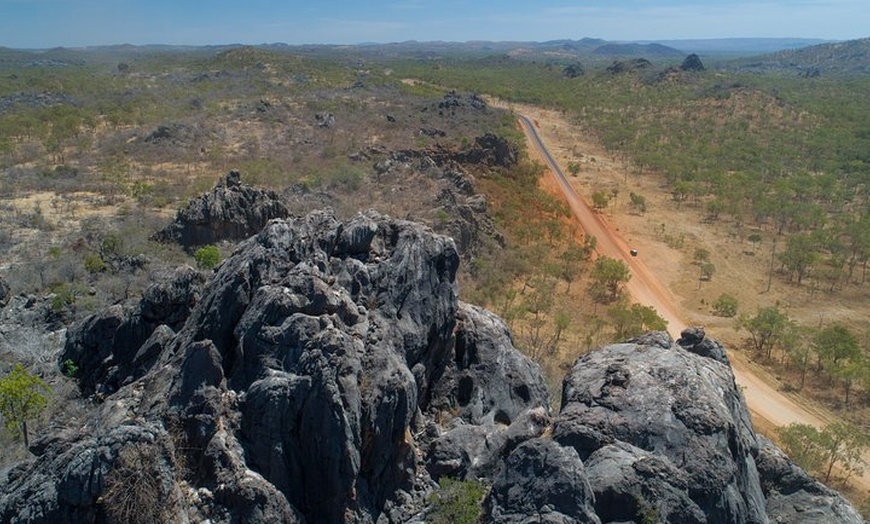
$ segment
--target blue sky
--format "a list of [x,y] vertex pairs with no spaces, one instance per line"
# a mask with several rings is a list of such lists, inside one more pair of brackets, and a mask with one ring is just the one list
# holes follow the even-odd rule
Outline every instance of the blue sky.
[[448,0],[295,1],[239,0],[0,0],[0,46],[23,48],[117,44],[186,44],[191,45],[240,43],[253,44],[279,42],[292,44],[315,43],[350,44],[363,42],[500,40],[544,40],[591,37],[613,40],[642,40],[737,37],[801,37],[845,40],[870,36],[870,0],[594,0],[590,1],[506,0],[478,0],[471,2]]

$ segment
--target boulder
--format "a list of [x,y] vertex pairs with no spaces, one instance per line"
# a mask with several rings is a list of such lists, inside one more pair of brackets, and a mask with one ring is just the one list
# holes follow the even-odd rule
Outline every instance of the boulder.
[[260,231],[270,219],[289,217],[289,212],[276,193],[272,191],[254,188],[241,183],[239,171],[232,171],[211,192],[191,200],[184,209],[179,210],[174,221],[154,235],[154,239],[163,242],[176,242],[192,253],[198,247],[226,240],[237,241],[248,237]]
[[485,522],[504,524],[546,523],[551,524],[598,524],[602,522],[595,513],[593,492],[585,473],[585,468],[576,451],[572,448],[562,446],[550,439],[540,438],[524,442],[510,454],[502,470],[495,478],[490,492],[484,502]]
[[827,522],[845,524],[865,524],[866,522],[853,506],[838,493],[817,481],[791,461],[786,455],[771,442],[763,437],[759,437],[759,451],[756,461],[761,478],[761,484],[766,500],[767,513],[772,523],[805,524]]
[[[580,458],[588,461],[602,448],[627,444],[648,454],[644,455],[634,451],[608,454],[609,469],[621,468],[632,475],[624,480],[608,479],[605,485],[593,484],[594,490],[608,493],[609,500],[626,500],[637,493],[635,478],[637,461],[644,456],[658,460],[657,469],[670,472],[673,481],[660,488],[686,518],[711,522],[766,523],[765,502],[754,458],[758,451],[758,442],[751,425],[749,415],[729,366],[721,361],[692,353],[673,343],[667,333],[652,333],[626,343],[609,346],[579,358],[564,381],[561,410],[553,430],[554,440],[577,451]],[[683,339],[691,348],[704,343],[686,333]],[[664,519],[671,509],[659,507],[659,518]]]
[[680,69],[684,71],[695,72],[700,72],[706,70],[701,60],[697,54],[692,53],[687,56],[681,64]]

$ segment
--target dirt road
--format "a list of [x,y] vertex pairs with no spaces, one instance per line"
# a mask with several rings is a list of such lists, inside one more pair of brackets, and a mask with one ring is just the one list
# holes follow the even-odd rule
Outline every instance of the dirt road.
[[[558,164],[546,148],[533,120],[525,116],[520,116],[519,121],[530,143],[547,165],[562,190],[571,210],[585,232],[597,237],[597,254],[624,261],[631,270],[632,277],[625,288],[635,302],[652,307],[668,322],[668,330],[676,339],[687,325],[674,297],[643,264],[643,252],[636,257],[630,256],[630,248],[616,231],[577,194]],[[763,419],[768,425],[782,426],[797,422],[820,426],[827,422],[826,418],[797,403],[780,392],[759,375],[762,371],[753,369],[750,364],[738,356],[731,354],[732,365],[737,383],[743,389],[747,404],[754,417]]]

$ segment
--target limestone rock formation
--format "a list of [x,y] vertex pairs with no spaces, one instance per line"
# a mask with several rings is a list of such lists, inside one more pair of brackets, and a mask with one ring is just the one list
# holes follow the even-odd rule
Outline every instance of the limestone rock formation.
[[[552,438],[540,437],[527,441],[510,455],[487,500],[489,522],[520,522],[515,505],[537,514],[546,522],[598,522],[632,522],[701,523],[718,522],[757,523],[802,521],[863,523],[862,519],[844,499],[810,478],[773,446],[753,433],[747,410],[721,346],[706,339],[702,329],[687,329],[676,345],[666,333],[651,333],[622,344],[612,345],[579,358],[564,381],[561,410],[553,425]],[[540,500],[552,500],[552,490],[594,494],[584,500],[594,508],[593,512],[577,501],[560,499],[534,509],[519,493],[548,491]],[[559,476],[564,471],[574,473],[573,488],[552,487],[551,474]],[[553,469],[544,473],[531,468],[528,464],[553,463]],[[527,451],[535,441],[550,451]]]
[[232,170],[213,191],[191,200],[185,208],[179,211],[174,221],[155,235],[155,239],[162,242],[177,242],[190,252],[198,247],[219,242],[223,240],[242,240],[260,231],[270,219],[285,218],[290,214],[277,194],[271,191],[255,188],[242,184],[240,173]]
[[701,60],[697,54],[692,53],[687,56],[681,64],[680,69],[684,71],[696,72],[700,72],[706,70]]
[[[370,211],[342,224],[329,212],[317,212],[300,219],[271,221],[260,234],[242,243],[205,284],[196,280],[199,274],[187,268],[147,292],[136,308],[112,307],[74,326],[61,359],[73,359],[80,367],[80,388],[99,402],[90,421],[33,443],[34,460],[16,466],[0,492],[0,522],[103,522],[114,479],[123,476],[130,483],[152,481],[146,498],[162,500],[173,522],[405,522],[423,509],[433,485],[424,457],[432,442],[450,429],[444,423],[493,426],[536,419],[542,431],[547,422],[549,400],[539,368],[514,348],[504,324],[487,312],[458,302],[455,275],[459,259],[453,242],[414,223],[396,221]],[[529,432],[517,426],[503,439],[512,450]],[[129,472],[130,457],[148,464]]]

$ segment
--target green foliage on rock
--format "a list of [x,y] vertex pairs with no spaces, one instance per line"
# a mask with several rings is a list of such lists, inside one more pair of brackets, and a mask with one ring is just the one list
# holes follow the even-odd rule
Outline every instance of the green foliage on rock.
[[462,481],[445,477],[440,480],[440,488],[431,495],[429,500],[432,505],[429,522],[433,524],[475,524],[479,522],[483,514],[482,507],[482,501],[487,491],[487,487],[478,481],[470,480]]
[[608,315],[614,326],[614,341],[622,341],[639,335],[647,331],[652,330],[663,331],[667,329],[667,321],[661,317],[655,309],[649,306],[645,306],[638,304],[633,304],[629,306],[619,304],[608,309]]
[[207,245],[197,249],[194,254],[194,258],[199,268],[205,270],[210,270],[217,266],[221,260],[221,254],[219,248],[213,245]]

